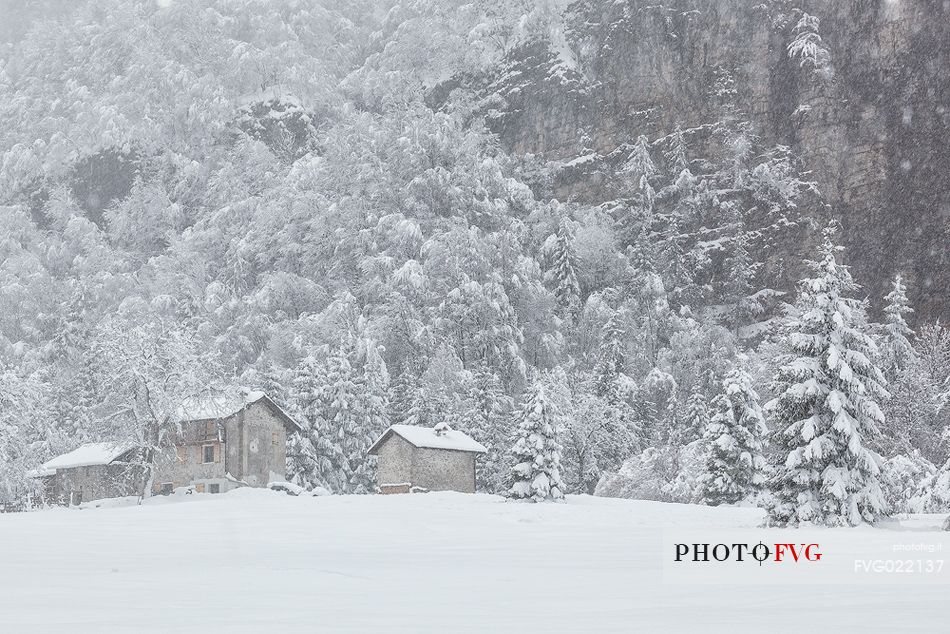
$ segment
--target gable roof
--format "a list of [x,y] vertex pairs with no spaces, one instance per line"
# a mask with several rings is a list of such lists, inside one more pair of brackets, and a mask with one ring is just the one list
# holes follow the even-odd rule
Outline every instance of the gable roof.
[[398,435],[417,448],[428,448],[477,453],[485,453],[487,449],[468,435],[460,431],[448,429],[439,435],[433,428],[399,424],[391,426],[368,450],[368,454],[376,455],[380,447],[394,434]]
[[218,420],[231,417],[253,404],[262,401],[272,409],[286,426],[296,431],[302,430],[302,426],[264,392],[243,388],[238,390],[236,394],[220,393],[186,399],[178,409],[177,416],[181,422],[189,422],[203,420]]
[[106,443],[93,443],[85,444],[67,453],[51,459],[42,465],[38,472],[48,475],[58,469],[65,469],[86,466],[97,466],[110,464],[133,448],[129,444]]

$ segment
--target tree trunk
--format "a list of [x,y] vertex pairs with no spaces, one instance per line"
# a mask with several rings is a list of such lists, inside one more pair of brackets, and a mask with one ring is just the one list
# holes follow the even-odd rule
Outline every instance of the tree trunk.
[[143,467],[142,487],[139,504],[141,504],[144,499],[150,497],[153,488],[154,474],[154,451],[151,449],[147,449],[143,452],[142,469]]

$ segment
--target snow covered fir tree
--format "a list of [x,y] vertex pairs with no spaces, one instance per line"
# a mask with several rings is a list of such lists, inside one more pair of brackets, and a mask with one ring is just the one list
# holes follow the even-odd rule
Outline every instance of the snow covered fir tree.
[[752,387],[752,378],[745,370],[737,369],[728,374],[723,383],[723,392],[715,397],[712,403],[713,414],[705,429],[705,439],[708,444],[708,455],[705,473],[701,479],[700,489],[703,502],[709,504],[736,503],[760,491],[765,483],[766,462],[763,453],[763,439],[766,433],[766,427],[758,395]]
[[793,309],[795,314],[786,327],[789,352],[775,379],[779,395],[767,405],[777,427],[775,441],[786,456],[771,484],[776,497],[769,519],[778,524],[856,525],[862,522],[872,522],[887,511],[880,479],[881,458],[868,447],[885,419],[878,402],[888,397],[884,375],[876,365],[877,347],[871,337],[862,302],[854,297],[858,290],[847,267],[837,262],[842,249],[835,242],[835,227],[827,228],[817,260],[809,263],[814,276],[800,282],[798,300]]
[[906,317],[914,311],[909,305],[906,293],[906,286],[901,275],[899,274],[894,277],[892,291],[886,295],[884,299],[886,303],[884,310],[885,320],[880,346],[883,369],[891,380],[907,367],[913,356],[913,351],[910,339],[914,334],[912,330],[907,323]]
[[538,502],[562,500],[564,496],[564,485],[561,479],[561,448],[556,415],[547,396],[545,386],[537,380],[528,391],[519,413],[519,419],[515,443],[511,450],[512,462],[508,495],[511,499]]
[[[176,402],[195,394],[240,386],[264,390],[301,424],[287,442],[287,473],[294,484],[341,494],[373,493],[378,483],[369,447],[390,425],[450,426],[486,447],[474,474],[479,492],[507,494],[517,471],[525,498],[587,493],[683,503],[761,503],[774,493],[772,522],[852,525],[896,512],[950,513],[940,476],[948,459],[950,344],[944,288],[950,283],[941,231],[946,189],[936,120],[906,112],[913,125],[869,102],[859,122],[834,110],[861,98],[847,81],[893,81],[898,52],[867,59],[885,70],[860,74],[835,58],[851,49],[846,6],[767,2],[716,14],[694,0],[639,7],[611,2],[275,2],[264,8],[218,0],[148,3],[25,3],[0,37],[0,89],[0,142],[0,501],[21,507],[37,500],[36,470],[52,457],[96,441],[135,444],[143,469],[176,431]],[[700,56],[709,21],[725,16],[732,48]],[[888,129],[903,157],[855,143],[842,120],[875,138]],[[833,217],[841,221],[842,253],[818,230]],[[935,19],[914,32],[921,38],[942,22]],[[548,487],[529,488],[544,473]]]

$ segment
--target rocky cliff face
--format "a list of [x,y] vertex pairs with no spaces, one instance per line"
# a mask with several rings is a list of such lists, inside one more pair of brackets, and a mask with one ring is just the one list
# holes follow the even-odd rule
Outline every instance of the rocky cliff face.
[[[685,0],[608,2],[585,0],[568,7],[566,38],[571,48],[566,54],[555,47],[517,50],[491,88],[504,101],[493,123],[512,152],[539,155],[547,160],[567,162],[584,155],[604,163],[595,169],[565,169],[553,187],[553,194],[592,204],[613,198],[609,165],[611,153],[643,133],[653,140],[682,125],[694,146],[709,142],[703,131],[726,118],[747,120],[762,143],[787,145],[797,154],[819,188],[827,207],[799,210],[820,222],[830,215],[841,221],[849,261],[871,300],[879,300],[895,271],[906,273],[920,318],[950,318],[944,290],[950,283],[950,251],[946,246],[950,208],[950,3],[945,0],[845,0],[806,2],[726,0]],[[815,50],[789,54],[789,45],[803,32],[802,17],[816,16],[817,59],[804,59]]]

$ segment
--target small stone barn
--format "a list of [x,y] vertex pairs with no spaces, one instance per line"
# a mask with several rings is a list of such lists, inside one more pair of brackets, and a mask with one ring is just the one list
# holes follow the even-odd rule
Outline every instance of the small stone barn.
[[416,490],[475,492],[475,461],[478,454],[487,452],[485,447],[464,433],[453,430],[446,424],[441,423],[433,428],[397,424],[391,426],[373,445],[367,453],[378,456],[377,471],[377,480],[380,493],[404,493]]
[[136,459],[135,449],[127,445],[108,443],[89,443],[46,462],[34,475],[42,480],[45,500],[51,504],[74,505],[91,500],[140,494],[143,483],[143,470]]

